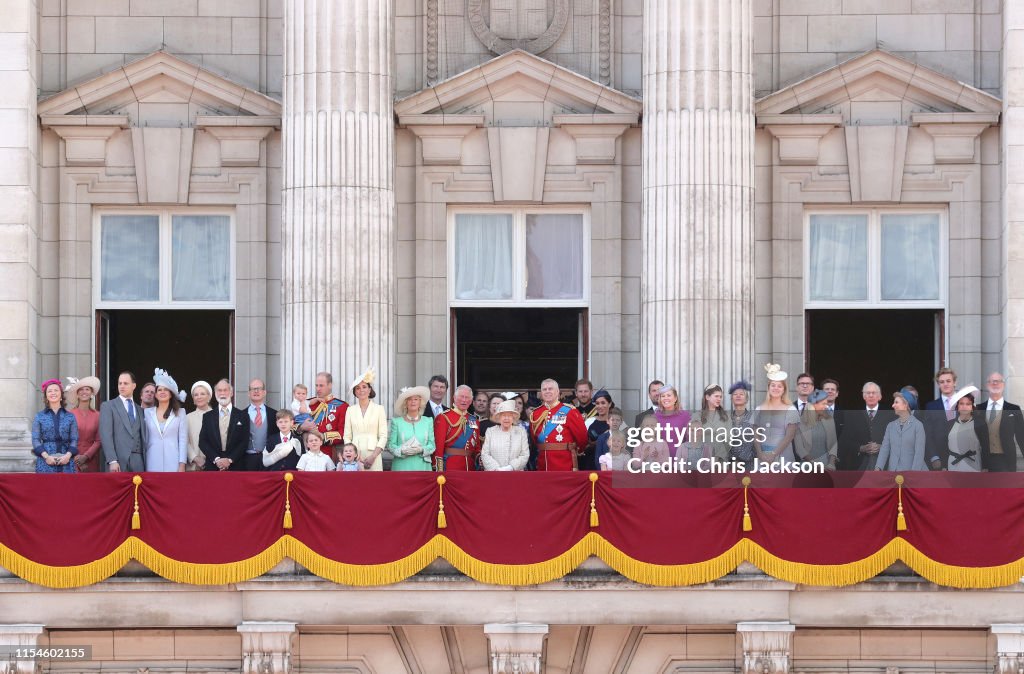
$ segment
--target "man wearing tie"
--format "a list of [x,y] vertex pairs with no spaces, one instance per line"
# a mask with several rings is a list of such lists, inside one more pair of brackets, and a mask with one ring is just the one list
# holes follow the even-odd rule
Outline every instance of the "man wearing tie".
[[444,375],[433,375],[428,382],[428,388],[430,393],[430,397],[424,408],[423,415],[432,418],[436,418],[451,408],[445,406],[443,403],[449,387],[449,383],[447,379]]
[[1016,472],[1016,457],[1018,446],[1024,453],[1024,416],[1019,405],[1004,400],[1005,378],[1000,372],[992,372],[987,379],[988,400],[976,405],[976,410],[985,410],[985,420],[989,429],[989,462],[987,468],[992,472]]
[[797,376],[796,387],[797,399],[793,402],[794,407],[802,414],[808,403],[808,398],[815,388],[815,381],[812,375],[808,373],[802,373]]
[[110,472],[140,472],[145,470],[144,448],[146,444],[146,428],[142,421],[142,409],[133,399],[136,382],[133,373],[125,371],[119,374],[117,382],[119,396],[101,404],[100,411],[99,432],[104,459]]
[[887,425],[895,418],[891,410],[882,409],[880,402],[882,397],[880,387],[874,382],[866,382],[861,389],[865,407],[859,410],[852,410],[844,413],[845,425],[839,442],[840,452],[840,468],[844,470],[873,470],[875,465]]
[[953,394],[956,389],[957,375],[951,368],[942,368],[935,374],[935,379],[940,391],[940,397],[928,403],[925,407],[925,416],[924,423],[927,441],[926,446],[926,454],[927,460],[932,470],[942,470],[942,456],[946,445],[947,427],[946,422],[954,419],[957,413],[955,407],[956,401],[952,399]]
[[268,429],[273,427],[276,422],[277,411],[265,405],[266,391],[265,383],[260,379],[253,379],[249,384],[248,388],[250,404],[247,410],[249,418],[250,441],[245,456],[245,471],[260,471],[264,469],[263,462],[263,453],[268,447]]
[[227,379],[221,379],[215,386],[217,406],[203,416],[199,439],[199,446],[206,458],[205,470],[233,471],[244,470],[247,449],[251,441],[249,429],[249,416],[246,411],[233,406],[233,386]]
[[830,377],[822,381],[821,389],[827,394],[827,405],[826,410],[828,414],[834,420],[837,437],[841,440],[845,420],[844,413],[838,410],[836,406],[836,402],[838,397],[838,382]]

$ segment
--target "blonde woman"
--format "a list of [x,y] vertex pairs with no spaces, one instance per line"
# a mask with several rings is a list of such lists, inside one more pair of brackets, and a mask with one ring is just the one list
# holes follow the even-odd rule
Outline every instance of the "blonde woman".
[[767,394],[764,402],[756,408],[751,424],[755,428],[764,429],[765,443],[755,439],[754,445],[757,459],[769,463],[791,463],[795,461],[792,444],[800,421],[799,414],[788,395],[787,374],[779,365],[770,363],[765,366],[768,381]]
[[185,416],[188,429],[187,456],[186,471],[200,471],[204,470],[206,458],[199,446],[199,437],[202,425],[203,415],[211,410],[210,402],[213,398],[213,389],[206,381],[201,380],[192,385],[191,395],[196,408]]
[[376,394],[372,386],[375,376],[374,368],[368,368],[365,372],[354,380],[350,388],[353,396],[357,399],[356,404],[350,405],[346,411],[343,442],[355,444],[359,452],[359,458],[366,470],[383,471],[382,453],[388,442],[388,425],[386,411],[382,406],[372,401]]

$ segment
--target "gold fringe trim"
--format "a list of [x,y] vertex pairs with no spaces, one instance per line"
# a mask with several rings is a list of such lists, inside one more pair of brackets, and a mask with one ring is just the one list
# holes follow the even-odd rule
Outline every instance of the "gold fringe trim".
[[964,567],[948,565],[932,560],[902,538],[894,538],[874,554],[854,562],[832,565],[816,565],[783,560],[746,537],[715,558],[691,564],[661,565],[642,561],[625,554],[595,532],[589,532],[580,541],[558,556],[542,562],[516,565],[486,562],[475,558],[440,533],[407,557],[383,564],[361,565],[338,562],[318,554],[296,538],[286,534],[259,554],[244,560],[221,564],[201,564],[172,560],[133,535],[105,557],[86,564],[74,566],[48,566],[34,562],[0,544],[0,565],[28,582],[56,589],[74,588],[97,583],[113,575],[133,558],[160,576],[174,582],[195,585],[222,585],[240,582],[263,575],[286,558],[291,558],[318,576],[339,584],[366,586],[394,584],[415,575],[439,557],[445,559],[463,573],[481,583],[512,586],[535,585],[558,579],[573,571],[590,556],[596,556],[625,577],[637,583],[655,586],[685,586],[712,582],[734,571],[745,560],[777,579],[798,584],[839,587],[862,582],[875,576],[900,559],[924,578],[939,585],[961,588],[991,588],[1017,584],[1024,573],[1024,558],[996,567]]

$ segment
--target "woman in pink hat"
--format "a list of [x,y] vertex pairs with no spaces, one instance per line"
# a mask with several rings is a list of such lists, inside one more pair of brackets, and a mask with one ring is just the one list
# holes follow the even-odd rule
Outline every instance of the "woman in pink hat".
[[51,379],[44,382],[41,387],[44,395],[44,408],[36,414],[32,426],[32,440],[33,452],[36,457],[36,473],[74,473],[73,457],[78,453],[78,428],[74,415],[63,407],[62,402],[63,389],[59,379]]

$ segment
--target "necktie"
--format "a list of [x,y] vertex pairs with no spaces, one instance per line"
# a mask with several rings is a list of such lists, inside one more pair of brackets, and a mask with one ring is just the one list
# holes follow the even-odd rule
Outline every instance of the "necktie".
[[227,417],[229,412],[228,408],[224,407],[221,407],[221,417]]
[[254,421],[256,427],[262,427],[263,423],[263,418],[261,412],[261,407],[256,407],[256,413]]
[[870,409],[872,410],[868,410],[868,414],[869,420],[873,420],[875,416],[875,409]]
[[990,401],[990,405],[988,419],[989,424],[993,423],[996,413],[996,405],[995,401]]
[[133,402],[130,400],[126,400],[126,409],[128,413],[130,420],[134,423],[136,419],[136,415]]
[[946,414],[946,420],[951,420],[955,417],[955,412],[952,406],[952,400],[947,400],[943,399],[945,400]]
[[803,412],[805,408],[806,403],[805,403],[802,401],[800,401],[800,408],[799,406],[800,412]]

